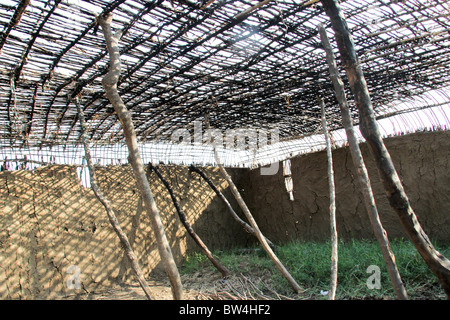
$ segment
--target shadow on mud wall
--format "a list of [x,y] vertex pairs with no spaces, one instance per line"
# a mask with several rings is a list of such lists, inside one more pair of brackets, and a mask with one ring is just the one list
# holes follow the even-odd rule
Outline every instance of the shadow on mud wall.
[[[0,299],[57,298],[62,295],[73,295],[94,290],[98,286],[107,286],[116,281],[132,279],[120,243],[109,222],[103,207],[95,197],[92,191],[81,186],[74,166],[47,166],[30,171],[0,172]],[[281,243],[294,239],[311,240],[327,240],[329,234],[328,199],[325,152],[320,152],[292,159],[292,174],[294,182],[294,201],[290,201],[285,188],[281,170],[275,176],[261,176],[258,170],[229,170],[263,233],[274,242]],[[443,132],[419,133],[385,140],[408,195],[423,227],[432,240],[449,243],[450,239],[449,193],[449,131]],[[188,167],[161,166],[160,171],[170,183],[192,227],[211,250],[254,243],[254,239],[244,232],[232,218],[223,204],[200,176],[189,171]],[[122,227],[128,235],[145,274],[159,267],[160,260],[149,218],[142,205],[131,166],[97,167],[99,184],[104,194],[112,203]],[[333,151],[337,199],[337,224],[340,238],[374,238],[355,180],[355,175],[349,152],[344,148]],[[176,261],[180,264],[185,253],[198,248],[186,233],[179,220],[169,194],[161,182],[151,173],[150,182]],[[390,238],[404,237],[398,219],[387,201],[373,162],[366,146],[362,145],[363,154],[368,168],[381,218]],[[239,215],[241,212],[230,193],[227,185],[216,168],[202,168],[205,172],[224,193]],[[78,276],[68,271],[79,271],[80,289],[67,281]]]
[[[170,185],[187,220],[196,233],[210,250],[230,248],[234,246],[244,246],[251,242],[249,235],[245,232],[233,218],[222,201],[202,178],[197,173],[191,172],[187,166],[159,166],[159,171]],[[183,257],[186,253],[201,250],[189,235],[180,221],[174,205],[167,188],[163,185],[153,171],[150,176],[151,187],[161,214],[166,216],[170,214],[172,222],[176,227],[170,234],[172,249]],[[234,208],[236,212],[240,211],[229,190],[228,185],[217,168],[209,167],[200,168],[227,198]],[[166,230],[173,230],[172,226],[168,225]]]
[[[238,245],[245,245],[250,242],[248,234],[234,221],[222,201],[199,175],[191,171],[185,166],[165,166],[161,165],[158,170],[171,186],[181,208],[193,229],[210,250],[227,248]],[[108,199],[112,202],[117,215],[121,216],[124,209],[132,215],[129,219],[130,223],[122,226],[126,232],[135,252],[139,258],[142,269],[147,275],[153,271],[161,272],[163,268],[160,261],[156,243],[148,214],[137,191],[132,170],[130,166],[120,167],[113,167],[101,168],[97,170],[99,183]],[[167,238],[176,262],[180,266],[187,252],[198,251],[200,250],[185,229],[179,218],[169,192],[154,172],[147,171],[147,177],[165,229]],[[222,191],[238,213],[237,206],[231,197],[227,183],[220,174],[217,168],[208,167],[202,169],[218,188]],[[124,253],[123,255],[118,276],[119,281],[135,280]],[[236,170],[234,176],[239,177],[239,170]]]
[[[273,241],[283,243],[291,240],[324,241],[329,240],[329,199],[326,152],[322,151],[290,159],[293,181],[294,201],[290,201],[284,185],[284,178],[281,170],[274,176],[261,176],[258,170],[242,170],[240,174],[244,198],[264,234]],[[445,243],[450,242],[450,219],[449,168],[450,162],[449,151],[450,131],[437,131],[435,132],[423,132],[384,139],[413,208],[424,230],[433,241]],[[350,152],[347,147],[333,150],[333,162],[336,190],[336,214],[339,239],[375,239],[362,198]],[[388,202],[372,156],[366,144],[360,145],[369,174],[380,217],[390,239],[407,237],[396,214]]]
[[[100,286],[108,286],[115,282],[134,280],[120,243],[110,224],[104,209],[91,190],[80,186],[75,167],[67,166],[48,166],[29,171],[0,172],[1,191],[0,196],[1,211],[0,220],[0,299],[51,299],[66,295],[83,294],[94,290]],[[161,172],[171,184],[188,219],[194,229],[210,249],[223,248],[246,240],[246,234],[232,219],[221,201],[201,178],[186,167],[160,167]],[[144,273],[148,275],[152,270],[160,268],[160,260],[149,217],[145,210],[130,166],[96,167],[98,181],[103,193],[111,202],[120,224],[129,237]],[[168,192],[153,172],[149,177],[152,190],[176,261],[180,265],[186,252],[199,249],[187,234],[179,220]],[[222,191],[228,186],[213,167],[203,169]]]
[[81,283],[79,290],[84,291],[83,287],[104,283],[118,262],[110,252],[114,252],[115,245],[107,219],[97,213],[102,209],[93,194],[80,186],[74,167],[62,166],[49,166],[30,171],[3,172],[0,174],[2,186],[0,199],[2,203],[1,226],[1,260],[0,293],[1,298],[23,299],[40,298],[55,298],[62,294],[69,294],[66,280],[72,275],[66,272],[74,265],[73,271],[79,270]]

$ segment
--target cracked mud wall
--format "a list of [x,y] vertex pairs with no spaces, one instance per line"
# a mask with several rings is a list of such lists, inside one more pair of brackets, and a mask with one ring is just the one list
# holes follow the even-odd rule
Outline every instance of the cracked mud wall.
[[[108,286],[115,282],[134,280],[119,241],[110,224],[103,207],[95,197],[92,191],[81,186],[78,180],[75,167],[65,166],[48,166],[29,171],[0,172],[0,299],[49,299],[93,291],[100,286]],[[232,219],[226,209],[206,183],[195,173],[190,173],[187,167],[160,167],[160,171],[170,182],[189,221],[202,239],[211,249],[229,246],[233,243],[246,243],[248,237]],[[103,193],[112,203],[119,221],[133,246],[145,275],[151,279],[150,273],[161,268],[156,244],[149,219],[143,208],[131,168],[127,165],[97,168],[98,181]],[[177,263],[181,262],[187,250],[195,249],[195,244],[186,233],[178,218],[167,191],[153,173],[149,177],[152,189],[166,229],[167,236]],[[219,175],[217,169],[204,169],[220,189],[225,189],[227,184]],[[67,281],[74,278],[71,267],[79,268],[81,285],[80,290]]]
[[[315,240],[329,240],[329,199],[326,152],[323,151],[291,159],[291,167],[293,183],[294,201],[290,201],[284,185],[281,167],[277,175],[269,176],[261,176],[258,169],[245,171],[240,179],[244,197],[263,233],[273,241],[284,242],[294,239]],[[418,133],[384,139],[411,203],[422,226],[433,241],[450,243],[450,131],[439,131],[435,132]],[[357,182],[351,155],[347,147],[333,150],[333,160],[336,190],[337,223],[338,235],[340,239],[362,238],[375,239],[372,230]],[[366,144],[362,144],[361,148],[370,177],[380,217],[390,239],[395,238],[408,238],[403,231],[398,218],[388,202],[373,159]]]

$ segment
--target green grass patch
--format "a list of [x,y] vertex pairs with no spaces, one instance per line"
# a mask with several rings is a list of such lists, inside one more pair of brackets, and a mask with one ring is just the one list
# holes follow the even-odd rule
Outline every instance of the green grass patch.
[[[352,241],[339,243],[337,299],[366,299],[395,298],[395,294],[377,241]],[[277,255],[291,274],[305,291],[304,296],[316,299],[326,299],[326,296],[319,295],[321,290],[327,291],[329,286],[331,246],[326,242],[293,242],[278,247]],[[410,298],[415,299],[429,299],[446,298],[436,279],[424,262],[410,241],[396,240],[390,243],[396,257],[397,266]],[[261,272],[270,272],[272,276],[272,286],[277,292],[287,295],[292,294],[289,284],[282,276],[265,252],[259,247],[248,249],[235,249],[227,251],[217,251],[213,253],[233,273],[257,274]],[[214,268],[202,253],[194,253],[187,257],[181,272],[186,274],[197,271],[203,268]],[[367,280],[374,273],[367,273],[367,268],[372,265],[379,267],[380,273],[380,289],[368,289]],[[435,246],[442,254],[448,257],[450,253],[450,246]]]

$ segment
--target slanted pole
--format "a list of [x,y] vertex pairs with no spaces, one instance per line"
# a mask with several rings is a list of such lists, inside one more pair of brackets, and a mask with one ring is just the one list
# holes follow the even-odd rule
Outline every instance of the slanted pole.
[[133,168],[137,182],[139,188],[154,231],[160,257],[165,271],[171,283],[172,294],[174,299],[183,299],[183,291],[180,276],[167,239],[158,209],[157,207],[145,173],[144,166],[139,151],[136,134],[130,113],[126,107],[117,90],[117,84],[120,74],[120,54],[118,44],[121,33],[113,35],[111,30],[112,14],[109,13],[105,15],[101,15],[96,19],[102,28],[110,58],[109,70],[103,79],[102,82],[107,97],[113,106],[116,113],[121,123],[129,153],[128,159]]
[[436,250],[420,224],[406,194],[389,153],[384,143],[376,121],[369,91],[355,49],[353,39],[350,33],[343,13],[337,0],[321,0],[326,13],[330,18],[332,27],[334,31],[343,64],[345,68],[351,89],[355,97],[355,101],[359,111],[360,130],[374,156],[380,178],[385,188],[386,194],[390,204],[398,215],[404,229],[412,242],[430,269],[438,279],[444,290],[450,300],[450,261]]
[[328,173],[330,204],[329,208],[330,212],[330,224],[331,246],[331,268],[330,283],[328,295],[328,300],[334,300],[336,295],[337,282],[338,270],[338,236],[336,224],[336,204],[335,191],[334,174],[332,156],[331,143],[328,131],[326,122],[325,105],[322,98],[319,102],[321,108],[322,118],[322,125],[324,132],[326,144],[328,169],[327,168]]
[[150,163],[148,166],[149,170],[153,170],[169,192],[171,198],[177,212],[179,218],[181,222],[190,236],[220,273],[221,273],[224,278],[230,275],[230,271],[219,262],[213,255],[201,239],[196,233],[188,221],[186,216],[182,210],[176,197],[173,190],[168,182],[162,175],[159,170],[157,166],[154,166]]
[[87,137],[84,113],[80,105],[78,96],[76,98],[76,103],[81,129],[81,138],[85,151],[85,156],[87,163],[89,172],[91,188],[97,198],[105,208],[109,220],[122,245],[129,260],[131,267],[135,274],[140,285],[148,299],[152,300],[153,296],[150,288],[144,277],[143,273],[141,269],[136,255],[133,250],[126,234],[121,227],[109,200],[105,197],[98,186],[94,167],[90,152],[89,141]]
[[297,293],[301,293],[302,290],[295,280],[281,262],[275,254],[269,245],[259,228],[250,211],[244,201],[237,188],[233,182],[231,178],[225,169],[222,165],[218,156],[216,148],[214,146],[214,153],[216,162],[222,174],[227,181],[233,194],[235,198],[253,229],[257,237],[263,248],[292,287]]
[[[256,237],[257,237],[255,232],[252,227],[240,218],[234,210],[229,202],[223,194],[205,174],[205,173],[198,168],[193,166],[190,166],[190,170],[195,172],[199,174],[208,184],[213,190],[220,199],[224,202],[230,213],[235,220],[237,222],[242,226],[244,230]],[[270,247],[274,250],[276,250],[276,246],[266,237],[265,238]]]
[[387,268],[390,279],[398,299],[404,300],[408,298],[407,294],[396,265],[394,254],[390,246],[387,234],[382,225],[378,212],[373,194],[367,169],[366,168],[354,128],[342,80],[339,75],[336,62],[325,28],[320,24],[319,29],[322,44],[326,53],[326,57],[329,68],[330,76],[340,108],[343,124],[346,132],[349,148],[356,171],[359,183],[368,215],[375,235],[379,243]]

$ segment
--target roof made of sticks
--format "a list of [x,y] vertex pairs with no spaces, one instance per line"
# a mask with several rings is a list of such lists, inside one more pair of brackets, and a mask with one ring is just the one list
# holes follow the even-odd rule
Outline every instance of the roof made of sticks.
[[[101,82],[108,69],[109,58],[101,29],[96,22],[96,15],[108,12],[114,13],[113,28],[124,32],[120,41],[122,71],[118,86],[120,94],[132,115],[139,141],[168,140],[175,129],[186,128],[192,131],[194,121],[208,118],[211,128],[223,130],[235,128],[279,128],[281,139],[311,134],[320,128],[320,110],[317,99],[325,98],[331,129],[342,126],[317,28],[320,23],[324,24],[334,46],[333,33],[320,1],[286,0],[261,1],[233,0],[157,0],[153,1],[135,0],[20,0],[0,0],[0,146],[73,144],[79,142],[80,130],[74,98],[79,97],[88,124],[90,140],[97,143],[114,143],[124,139],[120,123],[104,93]],[[450,84],[450,10],[448,0],[415,0],[405,1],[371,0],[357,1],[341,1],[368,84],[377,115],[388,102],[405,100],[430,90],[444,88]],[[357,111],[353,105],[352,112],[357,122]],[[339,62],[338,50],[334,47],[336,56]]]

